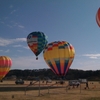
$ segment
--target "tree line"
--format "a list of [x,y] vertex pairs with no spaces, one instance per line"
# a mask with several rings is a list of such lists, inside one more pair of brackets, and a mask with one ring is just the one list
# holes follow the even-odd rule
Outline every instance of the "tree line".
[[[25,80],[32,80],[36,78],[37,77],[42,78],[40,79],[45,79],[45,77],[48,77],[53,80],[54,79],[55,80],[56,78],[56,80],[60,78],[62,78],[58,76],[53,73],[51,69],[35,69],[31,70],[27,69],[23,70],[17,69],[12,69],[14,70],[10,70],[8,74],[7,74],[5,78],[10,78],[8,77],[16,76],[17,78],[21,78]],[[75,69],[69,69],[69,70],[65,76],[63,78],[66,80],[72,80],[83,79],[87,79],[91,81],[100,81],[100,70],[92,71],[94,70],[87,70],[87,71]]]

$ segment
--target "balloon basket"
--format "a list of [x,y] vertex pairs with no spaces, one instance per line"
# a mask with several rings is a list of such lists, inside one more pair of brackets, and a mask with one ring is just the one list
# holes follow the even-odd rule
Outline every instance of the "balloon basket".
[[36,60],[38,60],[38,57],[36,57]]

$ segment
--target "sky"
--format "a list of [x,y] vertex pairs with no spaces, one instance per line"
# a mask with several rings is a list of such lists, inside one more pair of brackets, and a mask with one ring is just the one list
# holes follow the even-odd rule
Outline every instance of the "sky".
[[100,29],[97,24],[96,21],[96,15],[97,11],[100,6],[100,0],[0,0],[0,56],[9,56],[12,60],[12,65],[11,69],[23,69],[21,70],[28,69],[40,69],[49,68],[47,64],[45,62],[43,56],[43,52],[38,56],[38,60],[36,60],[36,57],[32,51],[28,47],[26,39],[29,33],[36,31],[40,31],[44,33],[47,37],[48,43],[55,41],[61,41],[63,40],[68,42],[74,46],[75,51],[75,55],[74,60],[71,66],[70,67],[71,69],[90,70],[100,70],[100,40]]

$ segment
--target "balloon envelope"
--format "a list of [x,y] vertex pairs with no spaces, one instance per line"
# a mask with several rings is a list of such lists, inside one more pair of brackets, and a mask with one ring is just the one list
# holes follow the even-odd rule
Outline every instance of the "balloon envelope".
[[99,27],[100,27],[100,8],[99,8],[96,15],[96,21]]
[[72,45],[65,41],[54,41],[56,42],[49,43],[46,47],[43,52],[43,55],[44,59],[48,65],[55,74],[59,76],[65,76],[68,71],[69,68],[73,61],[75,53],[74,47]]
[[30,33],[27,37],[27,43],[29,47],[33,52],[37,57],[41,52],[42,52],[45,47],[47,43],[46,37],[44,33],[42,32],[34,32]]
[[5,76],[9,71],[12,65],[12,61],[11,58],[10,58],[7,56],[0,56],[0,80],[3,80],[1,79],[5,77]]

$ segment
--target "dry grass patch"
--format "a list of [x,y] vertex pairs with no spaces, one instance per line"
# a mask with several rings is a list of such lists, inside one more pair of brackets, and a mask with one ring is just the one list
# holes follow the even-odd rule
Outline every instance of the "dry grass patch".
[[[49,89],[49,93],[48,94],[48,89],[42,90],[41,89],[39,93],[39,90],[30,90],[26,91],[26,93],[25,95],[25,91],[12,91],[6,92],[8,91],[2,92],[0,92],[0,100],[73,100],[71,99],[78,100],[100,100],[100,86],[99,82],[89,82],[89,89],[84,89],[85,85],[86,84],[81,84],[81,91],[79,86],[78,88],[74,87],[76,88],[69,87],[71,88],[66,91],[66,88],[65,88],[67,85],[68,84],[62,85],[62,88]],[[9,81],[8,83],[10,84]],[[40,92],[40,96],[39,94]]]
[[89,97],[87,98],[83,98],[79,100],[100,100],[100,97]]

